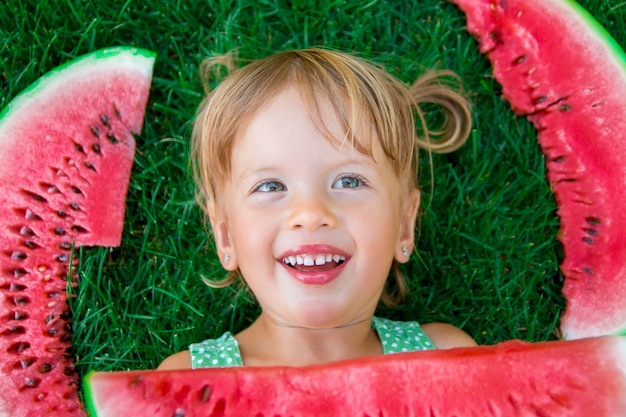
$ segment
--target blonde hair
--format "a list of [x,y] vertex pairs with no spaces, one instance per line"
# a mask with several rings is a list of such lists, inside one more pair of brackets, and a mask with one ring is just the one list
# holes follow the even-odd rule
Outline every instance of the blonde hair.
[[[238,134],[258,109],[287,87],[296,87],[303,99],[312,119],[327,133],[321,119],[319,108],[321,101],[331,103],[352,145],[361,152],[371,155],[372,145],[363,141],[377,139],[403,185],[418,188],[418,149],[441,153],[454,151],[466,141],[471,128],[471,109],[468,100],[450,84],[450,79],[460,86],[458,76],[450,71],[430,71],[408,86],[374,64],[349,54],[325,49],[312,48],[278,53],[263,59],[254,61],[237,70],[239,60],[230,55],[207,59],[200,68],[207,94],[198,109],[192,133],[191,164],[197,186],[197,200],[207,216],[211,215],[217,204],[217,191],[230,175],[232,148]],[[406,284],[395,260],[391,273],[395,280],[395,287],[390,293],[387,288],[380,300],[386,305],[396,305],[406,295]],[[429,129],[421,105],[437,104],[445,118],[437,130]],[[236,281],[240,274],[237,270],[222,281],[206,283],[214,287],[225,287]],[[210,88],[211,77],[225,67],[229,73],[214,90]],[[356,133],[369,124],[371,131],[362,138],[356,137]],[[338,140],[327,135],[329,140]]]

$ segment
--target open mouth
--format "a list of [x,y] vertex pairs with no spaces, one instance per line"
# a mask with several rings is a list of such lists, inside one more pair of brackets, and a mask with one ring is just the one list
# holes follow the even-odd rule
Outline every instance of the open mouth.
[[341,255],[326,254],[310,255],[302,254],[304,255],[291,255],[283,258],[282,262],[286,265],[299,271],[308,272],[326,271],[338,267],[346,261],[346,257]]

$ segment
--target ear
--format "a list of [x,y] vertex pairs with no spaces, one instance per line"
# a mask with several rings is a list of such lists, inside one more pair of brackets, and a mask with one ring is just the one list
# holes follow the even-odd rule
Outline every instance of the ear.
[[215,241],[217,254],[222,265],[227,271],[235,271],[238,267],[237,258],[229,231],[227,219],[220,215],[219,210],[215,207],[211,207],[209,218]]
[[405,263],[409,260],[410,256],[414,249],[415,230],[421,197],[421,193],[417,188],[413,188],[408,194],[407,199],[406,197],[402,215],[402,221],[400,227],[400,232],[398,241],[395,252],[395,259],[401,263]]

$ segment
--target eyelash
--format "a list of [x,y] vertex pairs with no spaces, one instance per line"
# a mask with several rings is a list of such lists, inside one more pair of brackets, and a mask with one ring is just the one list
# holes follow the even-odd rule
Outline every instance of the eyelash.
[[[287,187],[283,183],[278,180],[270,179],[261,182],[253,187],[252,192],[261,192],[268,193],[286,191]],[[339,188],[356,188],[364,186],[368,184],[365,178],[357,174],[347,174],[341,176],[334,181],[331,188],[336,188],[335,185],[336,184],[343,180],[355,181],[358,183],[353,187],[336,187]],[[263,189],[271,185],[277,186],[270,190]]]
[[333,182],[333,187],[339,182],[345,179],[347,179],[351,181],[355,180],[359,183],[356,186],[352,187],[339,187],[342,188],[355,188],[365,186],[367,185],[367,182],[364,177],[361,176],[353,173],[354,174],[349,174],[343,175]]
[[[272,180],[266,180],[254,186],[253,190],[251,191],[256,192],[276,192],[285,191],[287,188],[284,184],[277,180],[276,180],[270,179]],[[282,189],[265,190],[261,189],[265,187],[270,185],[277,185],[277,186]]]

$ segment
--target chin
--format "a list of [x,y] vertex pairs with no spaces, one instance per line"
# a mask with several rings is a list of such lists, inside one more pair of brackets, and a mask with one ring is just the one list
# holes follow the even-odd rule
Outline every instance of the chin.
[[357,320],[353,317],[347,317],[343,314],[337,311],[333,311],[332,308],[319,308],[319,304],[318,308],[308,309],[305,307],[300,309],[296,317],[293,317],[294,321],[293,322],[296,327],[321,330],[342,327],[359,320]]

